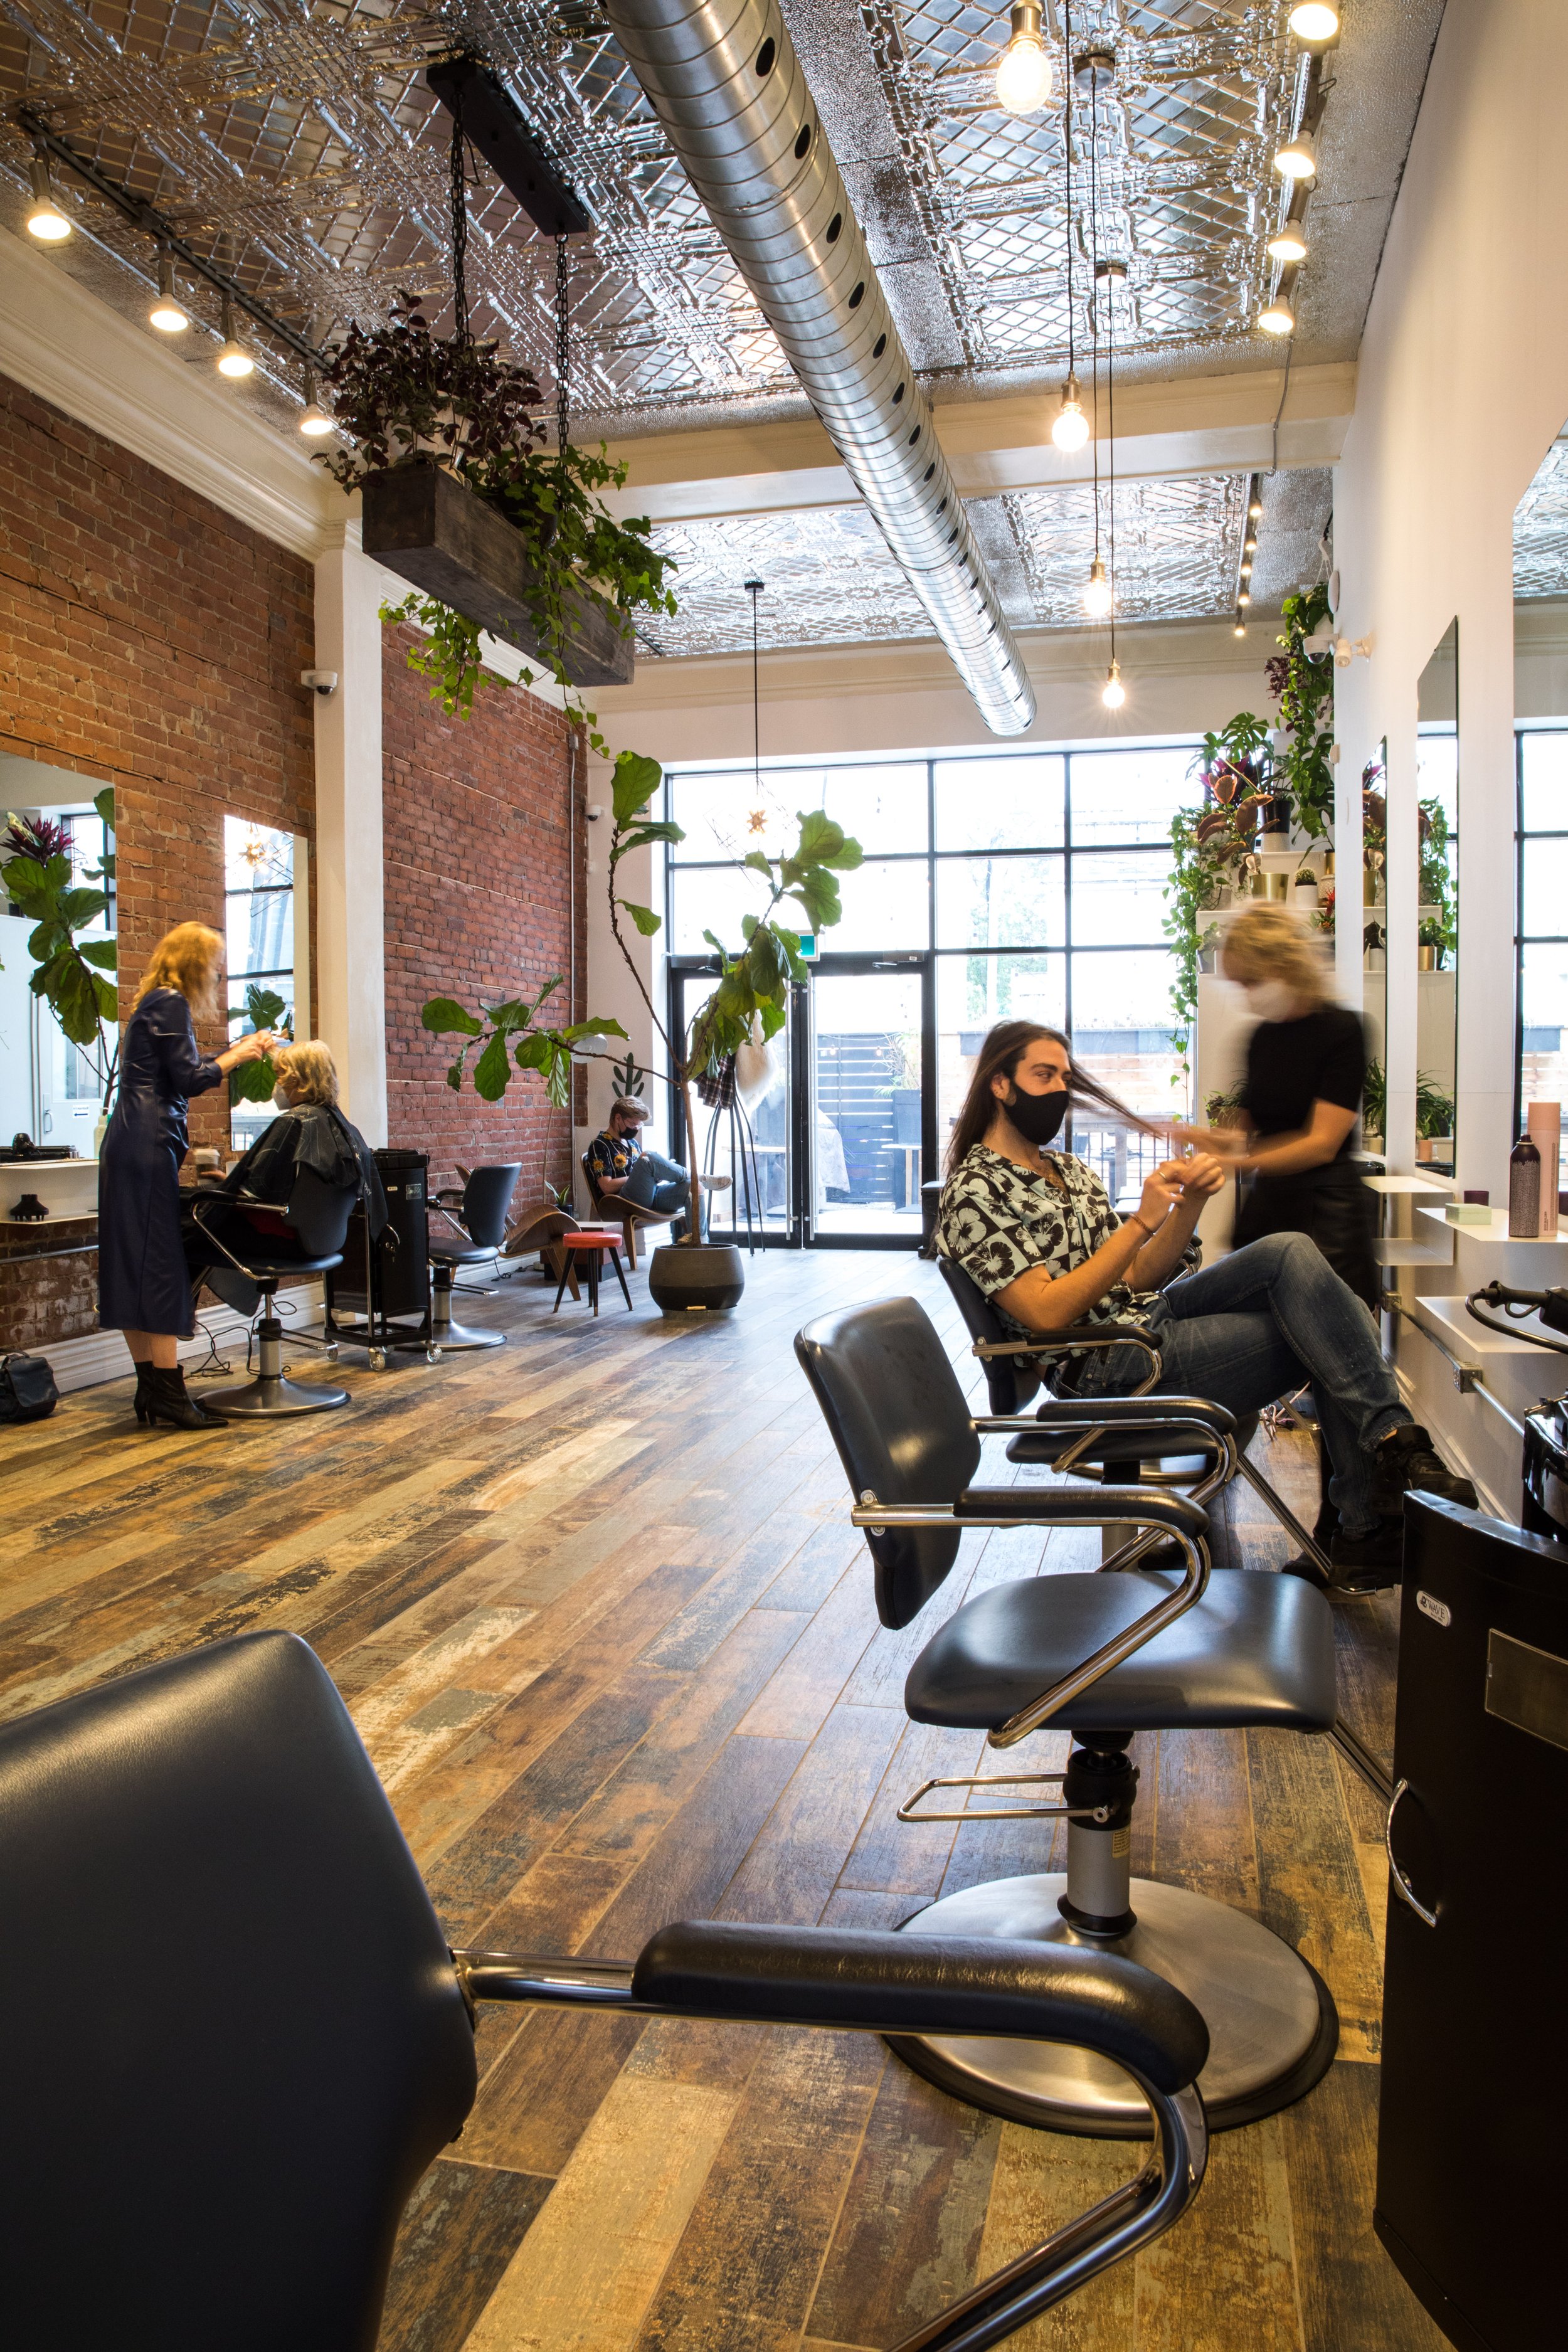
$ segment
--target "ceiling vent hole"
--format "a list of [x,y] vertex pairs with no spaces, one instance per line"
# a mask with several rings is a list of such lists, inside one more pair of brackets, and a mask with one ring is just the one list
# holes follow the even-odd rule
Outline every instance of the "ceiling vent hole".
[[764,40],[756,57],[754,69],[759,79],[765,79],[772,70],[776,58],[776,43],[771,37]]
[[826,232],[826,240],[830,245],[837,242],[841,232],[843,224],[842,214],[836,213],[828,225]]
[[886,333],[882,333],[873,348],[872,358],[879,361],[886,350],[888,339]]
[[892,396],[894,405],[900,404],[905,394],[906,384],[900,381]]
[[857,283],[848,299],[848,307],[852,310],[857,309],[862,301],[865,292],[864,281]]
[[801,130],[795,143],[794,152],[797,160],[804,160],[809,151],[812,141],[812,127],[807,123]]

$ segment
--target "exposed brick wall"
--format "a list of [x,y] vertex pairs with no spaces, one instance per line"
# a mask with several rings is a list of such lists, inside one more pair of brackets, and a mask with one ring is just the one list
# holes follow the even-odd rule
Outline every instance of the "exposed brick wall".
[[[122,1017],[153,945],[178,919],[223,924],[223,816],[227,813],[314,837],[312,701],[298,677],[313,660],[313,583],[310,565],[8,380],[0,376],[0,478],[5,489],[5,529],[0,534],[0,749],[113,782],[116,792]],[[226,1143],[226,1097],[217,1089],[192,1102],[192,1143]],[[223,1043],[221,1024],[204,1042]]]
[[47,1240],[22,1226],[0,1227],[0,1352],[45,1350],[55,1342],[97,1328],[97,1278],[96,1217],[67,1220],[43,1229]]
[[[516,1160],[523,1163],[517,1199],[538,1195],[542,1178],[563,1181],[571,1170],[570,1117],[549,1108],[538,1076],[516,1072],[501,1102],[487,1105],[467,1082],[458,1095],[445,1084],[455,1045],[432,1036],[420,1026],[420,1008],[434,994],[449,994],[472,1006],[527,993],[569,967],[568,730],[561,714],[526,691],[481,688],[469,720],[447,719],[430,700],[426,681],[405,667],[411,632],[387,632],[384,668],[384,801],[389,1140],[430,1152],[433,1181],[454,1181],[456,1166]],[[576,793],[578,841],[577,1012],[586,1013],[582,762]],[[565,986],[557,994],[566,1020]]]

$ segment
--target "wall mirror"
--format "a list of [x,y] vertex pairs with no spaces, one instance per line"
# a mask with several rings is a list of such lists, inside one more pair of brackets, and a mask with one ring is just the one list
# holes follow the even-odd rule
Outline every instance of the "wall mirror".
[[[1548,1213],[1568,1187],[1561,1109],[1568,1085],[1568,431],[1566,427],[1550,447],[1516,510],[1513,526],[1515,746],[1518,794],[1518,986],[1514,1134],[1529,1123],[1543,1155],[1542,1201]],[[1554,1134],[1560,1160],[1554,1181],[1549,1161]]]
[[1444,632],[1419,677],[1417,691],[1417,855],[1415,1160],[1434,1176],[1451,1178],[1455,1171],[1458,911],[1457,878],[1458,833],[1458,620]]
[[1374,758],[1367,761],[1363,772],[1363,1008],[1367,1063],[1363,1117],[1363,1146],[1366,1152],[1381,1158],[1386,1151],[1386,1023],[1387,992],[1386,961],[1387,920],[1385,861],[1387,744],[1384,737]]
[[[96,1159],[96,1135],[103,1116],[103,1075],[93,1055],[68,1040],[49,1004],[29,985],[36,967],[27,945],[36,923],[16,903],[0,900],[0,1146],[23,1134],[37,1144],[72,1150],[83,1160]],[[71,859],[71,885],[109,893],[109,909],[83,928],[79,936],[87,950],[108,940],[116,926],[111,865],[104,869],[114,842],[92,804],[107,781],[9,754],[0,754],[0,810],[47,845],[58,844]],[[112,1051],[112,1041],[105,1032],[104,1053]]]

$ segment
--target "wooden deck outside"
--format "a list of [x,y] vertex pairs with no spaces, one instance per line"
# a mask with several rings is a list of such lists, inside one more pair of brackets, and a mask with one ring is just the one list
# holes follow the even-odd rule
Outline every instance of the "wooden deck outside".
[[[880,1632],[839,1468],[789,1345],[810,1314],[858,1298],[914,1291],[960,1352],[961,1338],[934,1270],[903,1255],[758,1255],[738,1315],[664,1322],[636,1282],[637,1315],[607,1303],[597,1323],[525,1274],[463,1315],[509,1330],[506,1349],[372,1373],[345,1358],[351,1411],[214,1436],[137,1431],[125,1383],[68,1398],[51,1421],[6,1440],[6,1531],[0,1544],[0,1712],[10,1716],[195,1644],[264,1625],[300,1631],[329,1664],[382,1773],[454,1943],[627,1958],[661,1921],[683,1916],[889,1927],[971,1882],[1049,1866],[1047,1827],[900,1828],[898,1798],[929,1773],[969,1769],[981,1738],[909,1726],[900,1701],[907,1664],[945,1613],[992,1580],[1089,1564],[1095,1537],[978,1531],[916,1628]],[[481,2092],[464,2137],[426,2175],[405,2214],[382,2352],[807,2352],[821,2345],[881,2349],[1130,2171],[1133,2150],[1003,2125],[930,2089],[868,2038],[492,2010],[480,2021]],[[1251,1909],[1300,1947],[1327,1978],[1342,2012],[1341,2053],[1328,2079],[1294,2110],[1216,2139],[1203,2198],[1177,2231],[1017,2340],[1026,2352],[1431,2352],[1441,2345],[1370,2231],[1384,1874],[1378,1811],[1325,1742],[1279,1734],[1142,1737],[1134,1865]],[[1386,1600],[1338,1612],[1344,1711],[1372,1746],[1386,1749],[1392,1710],[1394,1611]],[[1220,1551],[1263,1568],[1287,1547],[1244,1492]],[[1302,1503],[1311,1473],[1301,1438],[1273,1441],[1271,1471]],[[1041,1769],[1066,1754],[1060,1735],[1035,1743]]]

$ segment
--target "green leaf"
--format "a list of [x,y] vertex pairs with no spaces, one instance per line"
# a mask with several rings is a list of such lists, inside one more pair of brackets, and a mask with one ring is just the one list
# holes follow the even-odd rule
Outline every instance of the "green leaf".
[[661,918],[647,908],[624,899],[616,901],[631,918],[638,932],[645,937],[653,937],[661,928]]
[[613,773],[612,787],[614,818],[617,829],[626,826],[648,803],[662,780],[663,772],[660,763],[647,756],[624,749],[616,758]]
[[482,1032],[482,1023],[450,997],[436,997],[426,1003],[421,1014],[422,1026],[435,1034],[458,1033],[478,1037]]
[[796,862],[832,866],[839,870],[853,870],[862,863],[863,854],[859,843],[845,835],[841,827],[821,811],[797,812],[801,834],[794,855]]
[[262,1056],[257,1061],[235,1066],[229,1073],[229,1098],[231,1103],[247,1102],[264,1103],[269,1100],[277,1083],[277,1073],[269,1056]]
[[62,950],[34,977],[35,991],[47,996],[67,1038],[83,1047],[100,1043],[100,1008],[97,988],[93,975],[69,948]]
[[551,1059],[552,1050],[548,1036],[544,1033],[531,1032],[516,1045],[514,1057],[518,1066],[522,1069],[542,1070],[547,1068]]
[[106,786],[94,795],[92,804],[96,813],[110,832],[115,831],[115,793],[113,788]]
[[801,904],[807,916],[809,928],[817,934],[831,928],[841,919],[841,905],[838,886],[834,875],[825,867],[815,867],[792,885],[788,894]]
[[587,1036],[611,1036],[626,1040],[627,1034],[617,1021],[610,1018],[595,1016],[567,1027],[559,1033],[563,1041],[571,1044]]
[[499,1100],[505,1093],[510,1075],[506,1035],[497,1031],[488,1041],[474,1069],[475,1089],[482,1098],[489,1101]]
[[80,929],[95,920],[107,908],[109,902],[106,893],[79,887],[61,891],[57,903],[58,919],[71,929]]
[[611,853],[610,863],[612,867],[626,855],[637,848],[659,841],[677,844],[686,839],[684,829],[672,823],[662,821],[642,824],[616,843]]
[[773,877],[773,862],[762,852],[754,850],[748,853],[742,863],[745,868],[763,874],[771,880]]

